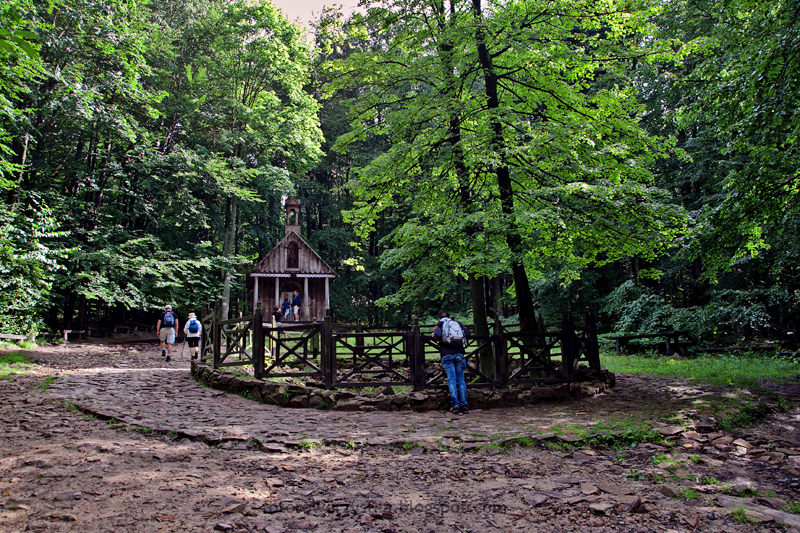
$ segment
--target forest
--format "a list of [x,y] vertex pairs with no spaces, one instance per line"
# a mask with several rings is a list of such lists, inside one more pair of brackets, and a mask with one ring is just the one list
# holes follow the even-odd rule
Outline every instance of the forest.
[[247,309],[246,274],[283,236],[282,200],[291,195],[302,201],[302,235],[339,275],[331,287],[331,304],[337,321],[366,324],[407,324],[413,316],[429,321],[442,307],[480,328],[498,316],[529,328],[593,308],[603,332],[683,331],[706,343],[751,338],[789,338],[797,329],[800,256],[800,4],[792,0],[364,0],[354,13],[327,7],[307,32],[266,0],[5,0],[0,13],[0,332],[25,334],[98,324],[151,323],[167,302],[182,316],[218,299]]

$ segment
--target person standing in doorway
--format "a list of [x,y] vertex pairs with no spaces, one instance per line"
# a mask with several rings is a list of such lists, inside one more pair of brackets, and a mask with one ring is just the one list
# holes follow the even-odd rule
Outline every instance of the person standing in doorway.
[[445,310],[439,313],[439,320],[432,334],[434,338],[440,341],[440,350],[442,366],[448,379],[448,386],[451,404],[451,413],[456,414],[468,414],[468,400],[464,373],[466,368],[465,349],[466,339],[469,334],[469,330],[456,321],[451,319]]
[[199,358],[199,345],[201,337],[202,327],[201,321],[197,319],[195,313],[189,313],[184,329],[185,337],[187,343],[190,349],[192,361]]
[[172,306],[167,304],[164,310],[160,315],[157,324],[157,335],[160,341],[160,345],[162,353],[162,357],[166,357],[165,361],[170,363],[173,346],[175,342],[176,332],[179,326],[177,316],[172,310]]
[[288,298],[285,298],[283,303],[282,304],[283,320],[288,321],[291,308],[291,305]]
[[294,316],[294,320],[295,322],[299,321],[300,312],[300,308],[302,304],[302,298],[296,289],[293,293],[292,307]]

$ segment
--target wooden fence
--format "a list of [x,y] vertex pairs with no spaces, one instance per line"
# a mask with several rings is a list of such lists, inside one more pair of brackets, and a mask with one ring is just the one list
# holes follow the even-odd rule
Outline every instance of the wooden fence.
[[[350,328],[333,324],[331,316],[326,316],[324,322],[294,323],[276,326],[262,322],[262,310],[258,307],[252,315],[220,321],[213,311],[201,313],[203,326],[201,357],[204,361],[213,361],[213,368],[244,366],[257,379],[284,378],[301,378],[314,381],[326,389],[393,386],[408,386],[417,391],[446,386],[447,380],[441,367],[438,342],[432,336],[433,326],[420,326],[416,321],[407,331],[354,331]],[[490,336],[471,335],[465,349],[467,385],[472,388],[504,388],[510,385],[577,381],[601,369],[594,316],[587,312],[585,324],[576,326],[567,315],[556,330],[543,333],[520,333],[515,326],[505,326],[496,320]]]

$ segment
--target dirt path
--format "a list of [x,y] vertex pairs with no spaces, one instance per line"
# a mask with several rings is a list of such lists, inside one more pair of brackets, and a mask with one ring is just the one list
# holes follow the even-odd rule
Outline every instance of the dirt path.
[[[469,413],[465,418],[436,413],[347,413],[277,408],[198,386],[188,375],[188,362],[163,363],[154,345],[73,345],[32,354],[43,365],[34,372],[0,383],[0,531],[269,531],[468,532],[507,531],[800,531],[800,516],[777,511],[788,502],[799,502],[800,411],[793,409],[739,435],[688,431],[682,416],[699,411],[722,395],[681,381],[619,375],[616,391],[584,401]],[[613,423],[623,430],[638,417],[644,416],[671,437],[663,445],[645,444],[620,452],[568,446],[589,425]],[[501,451],[496,444],[522,437],[533,446],[507,445]],[[58,375],[45,392],[39,388],[47,377]],[[760,523],[740,522],[746,506],[749,519]]]

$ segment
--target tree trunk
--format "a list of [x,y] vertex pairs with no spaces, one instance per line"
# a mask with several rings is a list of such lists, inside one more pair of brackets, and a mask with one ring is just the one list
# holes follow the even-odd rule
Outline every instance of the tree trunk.
[[[226,212],[225,227],[223,241],[223,257],[229,258],[233,252],[236,238],[237,210],[237,199],[234,195],[226,200]],[[228,268],[223,273],[223,285],[222,304],[221,319],[226,321],[229,317],[231,282],[231,273]]]
[[[471,294],[474,326],[476,335],[481,336],[489,336],[490,334],[487,322],[486,309],[484,295],[484,277],[476,277],[470,273],[469,278],[470,296]],[[479,352],[479,363],[480,371],[487,376],[494,377],[494,356],[490,345],[488,345]]]
[[[531,333],[537,331],[535,312],[524,263],[525,252],[515,219],[514,196],[510,170],[504,156],[505,144],[502,125],[496,113],[493,112],[491,121],[492,143],[493,150],[500,155],[500,164],[495,168],[500,196],[502,212],[509,225],[506,241],[513,255],[512,269],[515,288],[515,294],[519,315],[521,333]],[[492,58],[488,51],[482,26],[483,24],[481,0],[472,0],[473,14],[475,21],[475,36],[479,61],[483,71],[487,101],[487,108],[491,111],[499,109],[498,78],[494,68]]]

